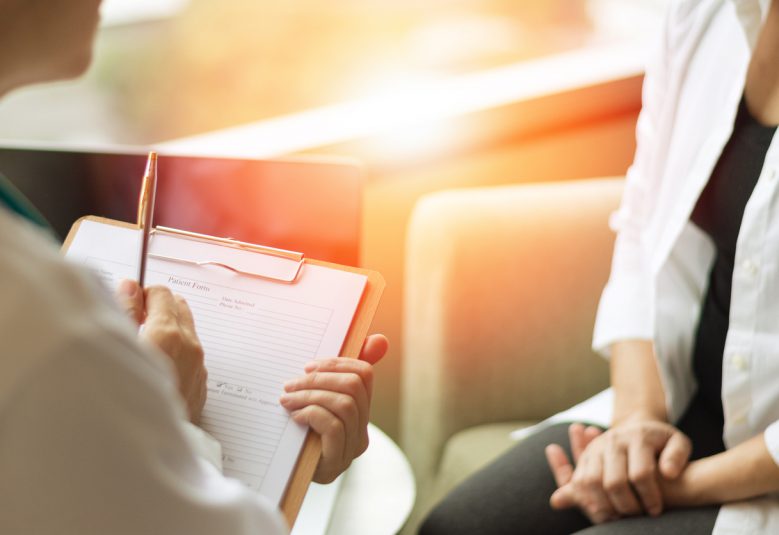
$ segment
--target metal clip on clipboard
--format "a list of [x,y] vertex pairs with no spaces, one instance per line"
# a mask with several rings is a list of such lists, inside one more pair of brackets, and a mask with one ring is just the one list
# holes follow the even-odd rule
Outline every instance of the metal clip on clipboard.
[[157,226],[151,231],[152,235],[168,235],[180,238],[242,250],[288,260],[295,262],[294,270],[290,276],[273,276],[259,272],[240,269],[220,261],[207,259],[199,260],[188,259],[148,252],[148,257],[165,261],[201,266],[216,266],[241,275],[269,280],[289,284],[296,283],[305,262],[304,253],[274,248],[240,241],[229,238],[223,238],[210,236],[193,232],[176,229],[161,226]]

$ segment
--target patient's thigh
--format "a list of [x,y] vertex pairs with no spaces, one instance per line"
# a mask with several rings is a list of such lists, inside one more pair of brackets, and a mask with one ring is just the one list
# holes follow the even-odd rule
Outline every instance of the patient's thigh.
[[489,465],[472,476],[448,495],[431,513],[425,521],[420,531],[421,535],[497,534],[540,533],[548,535],[573,533],[592,525],[578,510],[556,511],[549,506],[549,498],[556,488],[555,482],[547,464],[544,451],[547,444],[558,443],[570,453],[568,434],[569,424],[560,424],[548,428],[527,438]]
[[577,535],[665,535],[673,533],[682,533],[686,535],[704,535],[711,534],[719,511],[719,506],[705,507],[665,511],[660,517],[635,517],[622,519],[617,521],[596,526],[577,532]]

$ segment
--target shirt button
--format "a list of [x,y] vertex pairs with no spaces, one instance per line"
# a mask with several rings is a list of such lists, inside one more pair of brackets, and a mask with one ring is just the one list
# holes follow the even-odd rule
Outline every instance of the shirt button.
[[731,363],[733,367],[740,371],[746,371],[749,367],[749,363],[748,358],[741,354],[734,354],[730,359]]
[[775,180],[777,176],[777,172],[776,168],[772,168],[767,171],[767,178],[770,182]]
[[745,259],[741,265],[743,271],[747,274],[751,276],[755,276],[759,271],[759,267],[757,263],[750,259]]

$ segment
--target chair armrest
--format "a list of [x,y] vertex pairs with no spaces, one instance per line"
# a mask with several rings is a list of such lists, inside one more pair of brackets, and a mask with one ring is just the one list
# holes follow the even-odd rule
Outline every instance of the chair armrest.
[[585,399],[608,385],[607,365],[589,349],[598,299],[607,279],[614,237],[607,224],[609,214],[617,207],[622,190],[622,179],[602,179],[547,184],[456,190],[437,193],[421,199],[414,211],[408,231],[405,280],[404,351],[401,418],[401,442],[417,475],[420,496],[435,472],[445,441],[455,433],[472,425],[511,420],[540,420]]

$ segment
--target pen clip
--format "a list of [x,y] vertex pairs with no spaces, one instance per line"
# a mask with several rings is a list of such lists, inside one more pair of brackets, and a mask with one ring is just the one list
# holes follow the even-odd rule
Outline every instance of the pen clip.
[[137,212],[137,226],[142,229],[148,224],[149,228],[153,228],[153,216],[156,193],[157,163],[157,156],[156,152],[150,152],[148,157],[140,191]]

